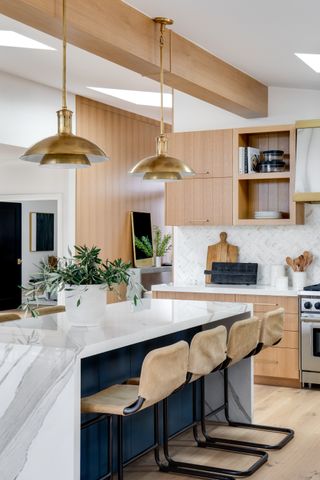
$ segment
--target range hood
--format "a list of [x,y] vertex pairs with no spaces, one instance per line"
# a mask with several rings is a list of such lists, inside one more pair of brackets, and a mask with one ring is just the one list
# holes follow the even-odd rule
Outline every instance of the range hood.
[[295,187],[295,192],[293,198],[294,202],[315,203],[320,203],[320,120],[309,120],[307,121],[300,121],[296,122],[296,164]]

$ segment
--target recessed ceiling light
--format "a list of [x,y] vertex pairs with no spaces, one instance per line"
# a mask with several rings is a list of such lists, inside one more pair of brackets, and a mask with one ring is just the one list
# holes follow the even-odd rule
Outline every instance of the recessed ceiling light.
[[295,55],[299,58],[312,69],[317,73],[320,73],[320,54],[309,54],[295,53]]
[[[94,87],[86,87],[103,94],[115,97],[125,101],[139,105],[159,107],[160,105],[160,93],[156,92],[139,91],[119,89],[106,88]],[[172,95],[169,93],[165,93],[163,99],[165,108],[172,108]]]
[[13,31],[5,30],[0,30],[0,46],[9,47],[24,48],[29,49],[50,50],[54,50],[56,49],[49,46]]

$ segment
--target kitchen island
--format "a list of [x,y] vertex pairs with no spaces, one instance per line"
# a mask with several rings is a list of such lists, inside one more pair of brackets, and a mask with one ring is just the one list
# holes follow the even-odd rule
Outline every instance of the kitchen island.
[[[0,324],[0,480],[36,480],[44,478],[48,480],[92,480],[106,473],[106,446],[108,441],[104,422],[89,428],[81,434],[80,398],[139,373],[144,356],[149,350],[183,339],[189,341],[197,331],[223,324],[229,327],[236,320],[247,318],[251,315],[251,305],[238,303],[203,302],[145,299],[135,308],[129,301],[107,306],[104,320],[99,327],[70,327],[65,313],[37,318],[29,318]],[[230,368],[231,413],[235,419],[250,422],[252,415],[252,380],[251,359],[247,359]],[[136,416],[125,418],[125,451],[126,461],[152,445],[152,409],[147,409]],[[170,425],[170,433],[175,433],[191,424],[191,409],[190,392],[186,389],[171,396],[172,419]],[[221,403],[223,389],[221,375],[216,373],[207,377],[206,390],[208,409],[212,410]]]

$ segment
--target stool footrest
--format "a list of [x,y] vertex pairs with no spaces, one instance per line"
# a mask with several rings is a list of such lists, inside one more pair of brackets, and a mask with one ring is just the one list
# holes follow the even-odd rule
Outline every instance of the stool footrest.
[[247,447],[262,449],[275,450],[283,448],[287,443],[293,439],[294,435],[294,431],[288,428],[276,427],[264,425],[243,423],[239,422],[230,421],[226,424],[230,427],[241,428],[246,429],[261,430],[270,432],[283,434],[284,436],[278,443],[272,444],[263,443],[241,440],[237,440],[206,435],[206,441],[210,444],[221,443],[227,445],[237,445]]
[[170,460],[167,465],[163,465],[159,466],[159,470],[163,472],[169,473],[170,472],[187,475],[204,478],[214,479],[221,480],[235,480],[235,478],[228,475],[228,476],[214,472],[211,469],[207,470],[202,466],[191,464],[185,464],[182,462],[177,462]]

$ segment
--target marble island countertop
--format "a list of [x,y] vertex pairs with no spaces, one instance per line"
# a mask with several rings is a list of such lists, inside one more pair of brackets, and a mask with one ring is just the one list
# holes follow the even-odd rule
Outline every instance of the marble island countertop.
[[280,290],[268,285],[226,285],[214,284],[204,285],[206,284],[198,285],[169,284],[152,285],[152,291],[163,292],[199,293],[216,294],[262,295],[273,296],[298,296],[298,291],[290,287],[285,290]]
[[129,302],[107,305],[105,318],[98,327],[71,327],[68,322],[67,315],[63,313],[35,318],[27,318],[15,321],[0,323],[0,343],[4,344],[27,345],[35,347],[48,347],[71,350],[78,356],[82,358],[130,345],[197,326],[217,321],[238,316],[249,310],[248,304],[221,302],[186,302],[179,300],[165,300],[143,299],[136,308]]
[[[243,303],[197,302],[189,301],[144,299],[136,310],[129,301],[107,306],[105,318],[99,327],[70,327],[65,313],[0,323],[0,431],[0,480],[25,480],[45,478],[49,480],[80,480],[80,407],[82,364],[91,361],[91,356],[115,350],[121,352],[125,346],[133,345],[173,333],[218,322],[227,323],[250,317],[251,305]],[[230,377],[235,400],[233,404],[233,414],[243,421],[250,421],[252,409],[252,377],[251,360],[247,359],[232,367]],[[121,359],[111,362],[108,368],[114,369],[114,378],[121,377],[121,367],[128,361],[127,357]],[[221,376],[217,375],[210,379],[212,392],[222,391]],[[90,373],[95,377],[96,371]]]

